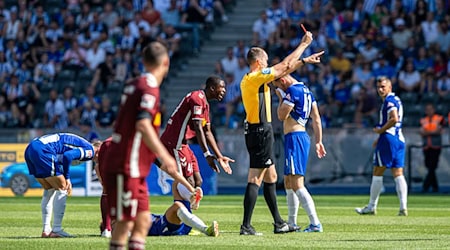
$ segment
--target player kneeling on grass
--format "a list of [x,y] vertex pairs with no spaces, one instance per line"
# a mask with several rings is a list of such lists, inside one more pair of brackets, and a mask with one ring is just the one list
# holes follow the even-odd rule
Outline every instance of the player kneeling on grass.
[[[41,237],[48,238],[73,237],[62,229],[62,221],[64,216],[67,196],[71,193],[72,187],[69,170],[71,164],[76,166],[75,162],[92,160],[95,156],[101,143],[100,142],[92,144],[83,138],[77,135],[68,133],[55,133],[41,136],[32,140],[25,150],[25,158],[29,171],[43,187],[44,191],[41,203],[42,214],[43,230]],[[53,212],[53,226],[49,225]]]
[[284,177],[287,196],[288,210],[288,223],[293,224],[297,224],[297,215],[299,203],[301,203],[310,220],[309,226],[303,232],[322,232],[323,229],[317,215],[313,199],[304,185],[304,177],[306,173],[306,165],[308,160],[310,144],[310,139],[306,131],[305,127],[309,118],[312,118],[316,144],[316,152],[319,159],[326,155],[325,147],[322,143],[322,129],[320,116],[317,104],[310,90],[301,82],[297,82],[291,75],[287,75],[274,81],[274,85],[278,88],[276,92],[280,100],[277,111],[278,117],[283,122],[285,159]]

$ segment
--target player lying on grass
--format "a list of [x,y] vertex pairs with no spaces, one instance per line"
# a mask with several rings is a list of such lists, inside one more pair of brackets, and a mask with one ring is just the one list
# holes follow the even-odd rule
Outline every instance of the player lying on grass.
[[209,236],[217,237],[219,235],[218,224],[215,220],[208,226],[198,217],[191,213],[191,203],[183,197],[191,193],[182,185],[174,182],[172,186],[174,202],[166,211],[164,215],[160,214],[151,214],[152,225],[149,230],[148,236],[160,236],[183,235],[188,235],[193,228]]
[[[190,196],[189,190],[181,184],[174,182],[172,186],[174,202],[165,212],[164,214],[150,214],[151,226],[148,232],[148,236],[164,236],[187,235],[190,233],[192,228],[209,236],[217,237],[219,234],[218,225],[217,221],[213,221],[209,227],[198,217],[191,212],[191,202],[187,199],[182,196]],[[113,220],[112,225],[114,231],[114,222]],[[192,203],[199,202],[199,200],[194,202]]]

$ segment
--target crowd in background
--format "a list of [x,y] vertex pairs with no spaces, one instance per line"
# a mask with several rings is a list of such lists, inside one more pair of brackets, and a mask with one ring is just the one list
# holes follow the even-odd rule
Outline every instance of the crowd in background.
[[227,49],[224,57],[217,61],[214,72],[223,75],[229,86],[225,102],[218,106],[224,111],[219,123],[231,128],[241,125],[244,116],[240,100],[239,84],[243,71],[247,70],[243,59],[250,46],[260,46],[268,52],[270,64],[274,64],[287,55],[299,44],[304,33],[300,24],[313,33],[315,39],[303,55],[308,55],[322,50],[326,51],[321,64],[317,66],[308,65],[299,69],[293,74],[296,79],[307,84],[312,91],[318,103],[325,127],[373,127],[378,120],[379,99],[375,87],[375,79],[380,76],[388,76],[394,85],[394,90],[402,99],[405,107],[404,126],[419,126],[420,118],[423,114],[424,104],[431,102],[435,104],[439,113],[446,115],[450,112],[450,2],[443,0],[354,0],[340,1],[318,0],[270,0],[270,6],[260,12],[259,18],[253,22],[253,41],[237,41],[236,45]]
[[[120,97],[120,90],[125,80],[142,72],[139,53],[141,47],[154,39],[166,44],[169,49],[174,69],[184,57],[201,53],[202,37],[218,22],[229,22],[225,9],[236,2],[232,0],[120,0],[116,1],[96,0],[20,0],[16,1],[0,0],[0,127],[13,128],[79,128],[87,131],[96,128],[108,128],[112,126]],[[239,85],[243,75],[249,71],[245,56],[251,45],[265,48],[272,64],[285,57],[300,41],[304,33],[300,27],[301,23],[314,34],[314,41],[304,54],[326,50],[322,65],[302,67],[293,74],[295,78],[306,83],[313,92],[319,105],[325,127],[340,127],[344,126],[371,127],[377,120],[378,100],[374,81],[379,75],[388,76],[394,84],[395,92],[400,95],[405,105],[405,126],[418,126],[424,103],[434,102],[438,112],[446,116],[450,102],[450,12],[448,0],[351,0],[341,1],[319,0],[268,0],[269,5],[254,22],[252,41],[237,40],[236,44],[224,49],[225,53],[217,62],[214,69],[227,83],[226,99],[213,110],[219,121],[216,125],[234,128],[241,125],[244,114],[241,102]]]
[[88,134],[95,128],[110,128],[113,124],[120,97],[121,88],[126,80],[141,73],[144,69],[140,59],[141,49],[150,41],[159,40],[168,47],[173,67],[177,67],[177,63],[186,53],[181,42],[183,38],[183,33],[189,37],[188,52],[194,55],[201,50],[201,35],[213,27],[218,21],[224,23],[229,21],[224,8],[234,1],[222,0],[121,0],[116,1],[98,0],[20,0],[16,1],[0,0],[0,128],[51,128],[62,130],[69,128],[79,129]]

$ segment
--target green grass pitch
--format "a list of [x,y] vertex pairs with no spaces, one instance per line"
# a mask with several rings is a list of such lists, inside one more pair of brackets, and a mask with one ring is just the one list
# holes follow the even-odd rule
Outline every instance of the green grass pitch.
[[[365,205],[369,196],[325,196],[317,195],[313,196],[320,219],[324,227],[324,233],[293,233],[282,235],[274,235],[271,216],[263,198],[259,197],[253,216],[253,226],[265,235],[261,236],[239,236],[239,228],[242,218],[242,196],[205,196],[196,214],[208,224],[212,220],[218,220],[221,235],[216,239],[202,235],[169,237],[147,237],[146,249],[294,249],[443,249],[450,249],[450,200],[448,195],[435,196],[413,195],[409,197],[409,217],[397,217],[398,207],[397,197],[393,195],[381,195],[379,204],[378,215],[374,216],[363,216],[355,214],[354,207]],[[108,249],[108,240],[100,237],[98,227],[100,219],[99,198],[91,198],[69,197],[63,225],[66,231],[77,236],[76,238],[56,239],[40,239],[41,227],[40,198],[35,198],[0,198],[0,249],[61,249],[65,250],[76,249]],[[171,203],[171,197],[151,197],[151,210],[156,213],[163,213]],[[283,217],[288,217],[285,197],[279,195],[278,199],[280,211]],[[298,223],[304,228],[308,223],[307,217],[300,207]]]

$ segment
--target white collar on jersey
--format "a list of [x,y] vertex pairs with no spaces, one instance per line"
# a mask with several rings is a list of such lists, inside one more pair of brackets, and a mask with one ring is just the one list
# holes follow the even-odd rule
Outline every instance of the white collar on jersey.
[[305,84],[302,82],[294,82],[292,85],[300,84],[303,85]]
[[151,87],[155,87],[154,88],[158,87],[157,81],[153,74],[149,73],[145,73],[141,75],[146,78],[146,80],[147,84]]

